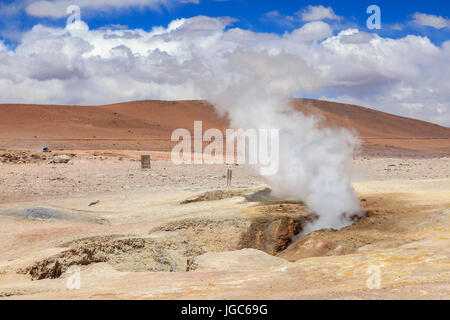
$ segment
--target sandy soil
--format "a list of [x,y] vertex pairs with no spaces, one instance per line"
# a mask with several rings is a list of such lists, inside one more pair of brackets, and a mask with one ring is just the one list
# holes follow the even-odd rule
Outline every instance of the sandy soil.
[[[338,231],[324,230],[302,236],[301,231],[311,218],[303,204],[271,199],[263,180],[245,166],[233,167],[233,188],[225,189],[227,166],[174,166],[164,153],[152,153],[152,170],[140,170],[139,152],[113,151],[96,152],[80,151],[64,151],[73,159],[67,164],[50,164],[48,159],[32,157],[30,152],[1,151],[18,157],[3,157],[0,167],[0,240],[3,245],[0,249],[0,297],[11,299],[111,299],[115,298],[136,299],[337,299],[450,299],[450,176],[450,158],[417,159],[360,157],[353,161],[357,170],[355,188],[368,215],[351,226]],[[58,215],[37,219],[25,214],[27,208],[52,208]],[[73,275],[67,271],[74,265],[80,266],[81,289],[69,290],[67,284]],[[367,289],[372,270],[380,270],[380,289]]]

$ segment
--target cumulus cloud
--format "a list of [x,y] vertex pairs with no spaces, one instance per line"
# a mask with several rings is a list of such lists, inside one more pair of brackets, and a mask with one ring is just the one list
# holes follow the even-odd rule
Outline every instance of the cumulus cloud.
[[264,22],[268,22],[273,23],[281,27],[288,28],[293,28],[299,25],[303,22],[319,21],[328,19],[329,20],[335,20],[340,21],[342,18],[336,15],[331,7],[318,6],[314,6],[310,5],[302,10],[294,13],[293,15],[284,15],[276,10],[265,13],[261,19]]
[[0,16],[14,16],[20,13],[28,6],[34,2],[36,2],[36,0],[18,0],[14,1],[4,2],[0,3]]
[[419,25],[432,27],[436,29],[442,29],[448,27],[450,27],[450,19],[447,19],[441,16],[438,16],[429,14],[419,13],[418,12],[413,15],[414,22]]
[[[427,37],[409,35],[399,39],[385,38],[350,28],[335,35],[330,25],[321,21],[314,21],[283,35],[260,33],[233,27],[234,18],[224,18],[199,17],[175,20],[166,27],[155,27],[151,32],[138,29],[106,28],[91,30],[85,24],[80,28],[71,29],[53,28],[38,25],[24,34],[20,43],[13,51],[9,51],[0,43],[0,103],[13,103],[103,104],[127,100],[150,99],[200,99],[205,97],[192,82],[192,77],[206,77],[212,71],[204,67],[204,62],[213,65],[224,55],[240,50],[255,52],[266,52],[271,55],[287,54],[301,58],[313,72],[318,82],[312,94],[319,96],[328,93],[330,99],[372,107],[383,111],[421,119],[450,126],[450,83],[445,80],[450,72],[450,41],[436,47]],[[215,70],[217,77],[227,76]],[[279,77],[278,81],[281,86],[284,81]]]
[[92,105],[131,100],[156,99],[208,99],[231,117],[233,127],[248,128],[280,128],[280,172],[267,178],[277,195],[304,200],[312,211],[321,216],[314,228],[340,227],[349,223],[341,214],[358,213],[359,205],[351,185],[351,158],[356,139],[346,130],[318,130],[318,120],[298,113],[289,113],[288,96],[331,93],[333,99],[450,125],[450,82],[445,80],[450,72],[450,41],[436,47],[427,37],[409,36],[398,39],[384,38],[376,34],[368,34],[355,29],[348,29],[335,34],[330,25],[322,21],[314,21],[283,35],[260,33],[233,27],[234,19],[227,17],[214,18],[199,16],[194,18],[173,20],[167,27],[156,27],[149,31],[138,29],[104,28],[92,30],[83,22],[63,29],[37,25],[23,35],[21,42],[13,51],[0,46],[0,103],[83,104]]
[[331,7],[325,7],[321,5],[317,6],[315,6],[309,5],[305,10],[300,13],[300,15],[303,21],[317,21],[327,19],[340,21],[342,18],[336,15]]

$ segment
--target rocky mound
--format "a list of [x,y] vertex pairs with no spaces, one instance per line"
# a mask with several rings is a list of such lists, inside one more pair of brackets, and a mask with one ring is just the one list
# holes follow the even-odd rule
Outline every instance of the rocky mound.
[[215,201],[233,198],[236,197],[241,197],[249,193],[250,190],[246,189],[223,189],[219,190],[216,190],[203,193],[199,195],[194,196],[185,200],[181,201],[180,204],[181,205],[199,202],[211,201]]

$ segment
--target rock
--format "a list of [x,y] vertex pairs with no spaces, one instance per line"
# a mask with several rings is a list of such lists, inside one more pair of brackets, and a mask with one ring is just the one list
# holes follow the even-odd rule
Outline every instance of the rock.
[[178,203],[182,205],[199,202],[211,201],[215,201],[245,196],[246,194],[250,192],[249,190],[241,189],[231,189],[227,190],[216,190],[203,193],[199,195],[197,195],[193,196]]
[[188,260],[187,271],[233,271],[238,272],[261,271],[276,267],[288,266],[289,262],[283,259],[272,256],[264,252],[254,249],[243,249],[243,250],[227,252],[209,252]]
[[58,156],[54,156],[50,163],[55,164],[64,164],[68,163],[71,159],[69,156],[65,155],[56,155]]
[[189,240],[202,246],[208,251],[219,252],[241,250],[241,249],[250,248],[261,250],[271,255],[275,255],[286,249],[291,242],[293,237],[302,231],[304,225],[312,221],[310,217],[300,212],[287,213],[275,212],[267,212],[262,214],[242,215],[223,215],[210,218],[191,218],[170,222],[166,224],[155,228],[151,232],[182,232]]

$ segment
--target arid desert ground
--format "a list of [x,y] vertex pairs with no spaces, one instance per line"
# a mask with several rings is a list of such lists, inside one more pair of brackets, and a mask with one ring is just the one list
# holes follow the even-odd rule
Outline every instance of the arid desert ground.
[[[193,120],[203,120],[205,128],[227,128],[225,116],[216,115],[213,107],[204,102],[186,101],[171,102],[143,101],[99,107],[0,105],[0,298],[9,299],[450,299],[450,129],[424,122],[390,115],[360,107],[308,100],[298,100],[293,103],[302,112],[321,114],[326,120],[324,125],[352,128],[359,134],[363,146],[355,153],[353,185],[367,215],[342,230],[320,230],[307,235],[302,231],[312,218],[304,204],[290,199],[275,199],[262,177],[246,165],[175,165],[170,160],[170,133],[177,128],[192,128]],[[151,155],[153,168],[143,170],[140,163],[140,155]],[[226,187],[227,169],[233,169],[232,186]],[[53,163],[56,155],[68,156],[68,163]],[[77,271],[80,287],[71,286]],[[41,153],[42,146],[51,147],[52,153]]]

